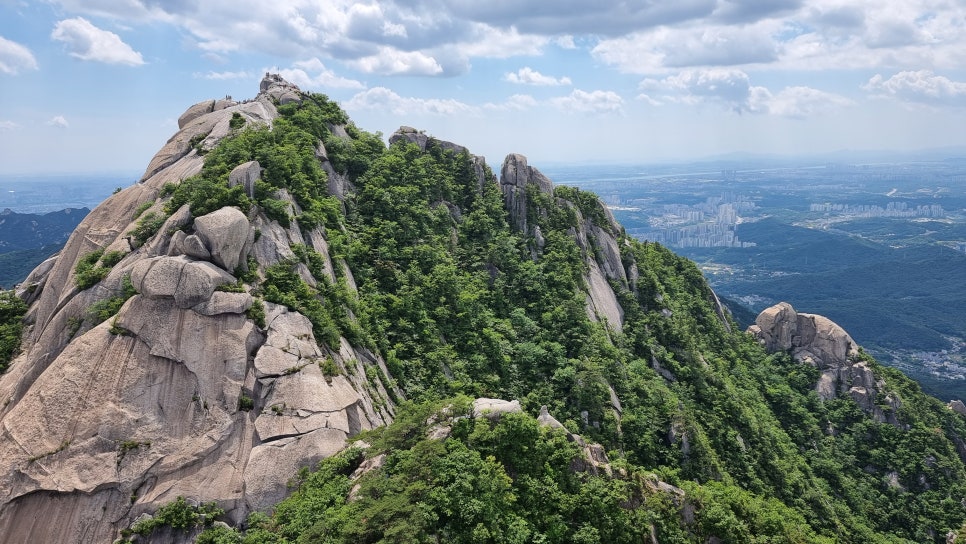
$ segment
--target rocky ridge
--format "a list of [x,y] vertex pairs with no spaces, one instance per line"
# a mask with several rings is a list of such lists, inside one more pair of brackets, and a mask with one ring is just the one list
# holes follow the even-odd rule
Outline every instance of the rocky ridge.
[[[164,216],[165,189],[202,172],[205,154],[242,124],[270,126],[278,115],[277,106],[304,100],[300,89],[275,76],[267,75],[253,101],[207,100],[191,106],[179,118],[179,130],[154,157],[139,182],[110,197],[78,226],[61,252],[35,269],[17,291],[30,305],[24,351],[0,380],[0,454],[9,463],[0,476],[0,530],[10,542],[56,541],[63,542],[110,541],[137,518],[182,495],[199,502],[216,501],[237,524],[251,511],[269,507],[286,494],[285,482],[299,469],[342,450],[349,436],[393,420],[393,399],[402,395],[383,382],[390,374],[379,354],[342,338],[333,346],[315,339],[311,322],[300,313],[254,298],[249,287],[237,288],[250,260],[263,269],[277,263],[295,261],[294,245],[307,247],[322,256],[324,273],[334,282],[338,271],[354,289],[351,269],[331,257],[324,228],[302,229],[295,220],[286,228],[256,208],[248,214],[228,207],[195,218],[186,205]],[[587,316],[620,331],[624,315],[611,282],[627,290],[632,285],[634,270],[625,270],[618,241],[622,229],[602,205],[603,222],[582,216],[574,204],[558,198],[577,214],[579,227],[571,230],[586,258]],[[513,224],[530,238],[535,256],[542,248],[542,233],[526,223],[528,190],[554,199],[554,185],[519,154],[507,156],[499,183]],[[78,286],[78,265],[96,251],[119,257],[102,279],[88,289]],[[328,178],[328,193],[341,199],[353,188],[351,182],[334,168],[321,140],[315,154]],[[252,197],[264,169],[255,160],[233,168],[228,181]],[[404,126],[389,138],[459,153],[466,149]],[[88,309],[125,297],[127,288],[135,292],[109,320],[95,324]],[[131,235],[147,216],[163,218],[156,234],[142,241]],[[482,156],[469,155],[481,191],[489,171]],[[296,200],[281,190],[293,218],[300,213]],[[304,264],[298,264],[300,277],[313,286],[316,280]],[[327,127],[335,137],[349,138],[342,126]],[[254,306],[264,307],[264,325],[253,317]],[[619,418],[620,401],[613,396],[613,412]],[[603,455],[590,447],[590,460]]]
[[[307,318],[282,306],[264,302],[264,324],[257,324],[249,311],[256,302],[247,289],[233,289],[253,256],[263,268],[294,257],[292,247],[301,244],[320,253],[330,274],[334,266],[321,227],[304,231],[295,222],[287,229],[256,211],[249,216],[233,207],[193,218],[186,205],[168,216],[155,235],[141,244],[129,234],[138,227],[138,218],[161,211],[160,189],[200,173],[204,153],[232,132],[232,120],[269,125],[277,115],[275,104],[301,99],[298,89],[282,80],[269,78],[253,101],[205,101],[189,108],[179,119],[179,130],[151,161],[140,182],[108,198],[77,227],[62,251],[36,269],[17,291],[30,305],[24,351],[0,381],[0,455],[6,462],[0,476],[0,531],[6,542],[110,542],[139,515],[183,495],[201,502],[216,501],[233,521],[242,521],[250,511],[272,505],[286,494],[286,482],[297,469],[342,449],[348,436],[392,420],[393,403],[379,376],[389,375],[379,356],[342,338],[334,347],[317,341]],[[121,257],[92,288],[81,289],[76,279],[79,263],[94,251]],[[112,318],[95,325],[88,309],[123,293],[127,281],[135,293]],[[230,178],[250,192],[262,169],[255,162],[238,167]]]

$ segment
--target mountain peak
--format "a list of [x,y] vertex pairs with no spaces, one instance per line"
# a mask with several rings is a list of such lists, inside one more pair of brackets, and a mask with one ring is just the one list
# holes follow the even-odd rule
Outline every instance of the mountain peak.
[[[966,418],[927,398],[899,374],[880,368],[833,322],[780,305],[758,319],[765,346],[734,328],[696,266],[661,245],[630,239],[596,195],[553,182],[518,153],[503,160],[499,177],[467,148],[404,126],[384,140],[355,126],[336,103],[268,74],[254,100],[214,99],[190,106],[139,182],[109,197],[79,224],[61,252],[35,269],[17,291],[24,304],[0,305],[1,346],[23,327],[22,345],[0,380],[0,532],[6,542],[189,542],[217,515],[221,542],[239,542],[248,526],[251,538],[284,542],[332,536],[332,542],[410,540],[591,542],[795,540],[805,542],[936,541],[966,520]],[[361,433],[385,464],[345,449]],[[505,409],[499,418],[472,418],[472,399]],[[426,430],[445,420],[449,430],[426,442]],[[198,527],[168,526],[172,511]],[[275,512],[264,524],[248,514]]]

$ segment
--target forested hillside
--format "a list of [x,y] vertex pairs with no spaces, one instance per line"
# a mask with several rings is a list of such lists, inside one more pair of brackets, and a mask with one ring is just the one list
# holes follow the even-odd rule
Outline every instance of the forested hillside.
[[34,271],[17,293],[29,305],[8,304],[7,338],[25,329],[23,351],[7,341],[14,355],[0,382],[0,454],[10,465],[0,473],[0,532],[14,542],[112,540],[132,542],[269,543],[483,542],[608,543],[943,542],[966,521],[966,419],[851,345],[838,367],[798,361],[796,353],[771,353],[734,323],[693,263],[659,245],[630,239],[594,194],[555,185],[518,154],[506,157],[498,178],[480,156],[405,126],[384,140],[353,125],[339,106],[322,94],[306,94],[276,76],[267,76],[255,101],[207,101],[191,107],[179,120],[179,131],[154,158],[141,182],[118,193],[84,220],[56,260]]
[[[325,223],[334,256],[346,260],[358,286],[357,298],[336,285],[304,294],[296,277],[281,266],[266,271],[264,294],[308,313],[321,337],[337,337],[333,328],[384,353],[392,379],[404,394],[402,414],[393,425],[361,436],[372,447],[347,451],[297,479],[297,491],[271,514],[255,516],[244,530],[209,530],[201,541],[243,542],[638,542],[648,534],[662,542],[806,542],[941,542],[966,519],[965,421],[902,376],[868,361],[901,401],[897,425],[875,422],[847,397],[821,402],[814,390],[819,371],[780,353],[770,355],[723,314],[695,265],[658,245],[626,238],[595,196],[572,188],[527,186],[525,218],[511,216],[495,177],[487,170],[481,184],[466,150],[429,139],[424,148],[401,137],[385,150],[377,137],[353,128],[342,141],[327,129],[340,113],[318,94],[300,105],[283,106],[272,137],[264,128],[227,140],[206,158],[216,186],[237,162],[290,155],[293,164],[312,165],[315,139],[324,141],[331,161],[352,182],[341,204],[309,195],[302,208],[326,213],[282,219]],[[623,312],[623,324],[598,322],[587,310],[588,263],[604,263],[603,242],[587,232],[609,234],[617,240],[627,282],[610,280]],[[607,474],[572,469],[581,452],[561,432],[538,426],[533,418],[544,404],[569,432],[604,445],[617,470]],[[464,418],[466,397],[518,398],[525,413],[494,420]],[[269,165],[265,180],[303,195],[322,181],[298,172],[282,174]],[[426,438],[432,421],[454,419],[452,431],[443,439]],[[382,465],[353,482],[348,476],[368,459],[380,457]],[[684,498],[656,491],[649,478],[682,489]],[[319,265],[307,251],[300,261],[314,271]],[[316,295],[339,304],[316,308]]]

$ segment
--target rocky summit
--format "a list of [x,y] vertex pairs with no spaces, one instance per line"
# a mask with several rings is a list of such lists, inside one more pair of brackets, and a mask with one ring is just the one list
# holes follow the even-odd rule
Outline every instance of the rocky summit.
[[507,155],[496,175],[483,157],[412,127],[402,127],[386,139],[358,128],[326,95],[304,92],[275,74],[266,74],[253,100],[202,100],[179,116],[178,130],[150,161],[141,180],[109,197],[78,225],[60,252],[37,267],[14,293],[0,295],[0,422],[0,539],[3,543],[480,542],[943,542],[956,540],[966,519],[966,407],[929,398],[899,372],[879,365],[836,323],[782,303],[764,311],[747,333],[739,330],[695,265],[660,245],[632,239],[595,195],[551,181],[520,154]]

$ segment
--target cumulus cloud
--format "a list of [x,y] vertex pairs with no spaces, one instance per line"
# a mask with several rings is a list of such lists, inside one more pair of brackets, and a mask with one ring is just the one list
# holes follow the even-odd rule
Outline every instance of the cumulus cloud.
[[35,70],[38,66],[35,58],[28,48],[18,43],[6,39],[0,36],[0,71],[7,74],[14,75],[18,73],[22,70]]
[[441,74],[443,69],[439,62],[433,57],[417,51],[401,51],[387,47],[382,47],[377,54],[363,57],[349,63],[361,72],[385,75],[420,75],[429,76]]
[[590,3],[583,0],[487,0],[442,0],[438,2],[409,2],[402,0],[327,0],[279,0],[269,3],[246,0],[209,0],[201,3],[181,0],[54,0],[67,12],[87,13],[129,24],[157,22],[174,25],[205,54],[224,58],[234,51],[252,51],[289,59],[335,59],[372,74],[449,76],[469,70],[473,59],[541,55],[549,48],[572,48],[592,42],[595,58],[623,72],[665,76],[686,68],[730,67],[811,70],[909,66],[925,69],[962,68],[966,46],[966,6],[961,2],[919,0],[885,3],[874,0],[683,0],[671,2],[608,0]]
[[851,105],[852,101],[842,96],[803,86],[794,86],[783,89],[774,95],[768,93],[761,97],[769,114],[799,119],[804,119],[828,112],[836,108]]
[[501,111],[522,111],[532,109],[540,103],[533,97],[525,94],[514,94],[504,101],[499,103],[486,103],[483,107],[488,110]]
[[885,3],[868,0],[777,0],[773,2],[759,2],[748,0],[719,0],[713,15],[678,24],[647,27],[617,35],[610,35],[599,41],[592,51],[596,58],[625,72],[647,74],[668,73],[680,68],[765,66],[782,69],[809,70],[864,68],[879,66],[959,67],[963,65],[966,36],[962,31],[966,18],[966,5],[925,0]]
[[880,73],[874,76],[861,88],[875,95],[931,106],[966,106],[966,82],[953,81],[943,76],[937,75],[928,70],[898,72],[886,80]]
[[144,64],[141,54],[135,51],[115,33],[98,28],[82,17],[58,21],[51,35],[52,39],[64,42],[71,55],[82,60],[135,66]]
[[[639,98],[645,98],[650,100],[694,104],[705,102],[716,102],[738,113],[759,111],[760,105],[758,99],[764,89],[752,86],[747,74],[740,70],[719,68],[702,70],[686,70],[663,79],[643,79],[638,87],[645,93]],[[658,94],[660,99],[654,97]]]
[[597,114],[604,113],[617,113],[622,111],[623,105],[623,99],[616,93],[612,91],[596,90],[588,92],[576,88],[570,95],[550,99],[550,104],[565,112],[576,112]]
[[6,120],[0,120],[0,131],[13,130],[19,128],[18,124],[12,121]]
[[249,79],[255,77],[253,73],[246,71],[230,71],[218,72],[210,71],[204,74],[198,73],[194,74],[196,78],[200,78],[212,80],[224,80],[245,79]]
[[68,128],[69,124],[65,117],[61,115],[58,115],[53,117],[46,122],[46,125],[58,128]]
[[329,69],[316,57],[308,60],[295,62],[292,68],[284,69],[272,69],[271,71],[279,73],[282,77],[304,89],[320,89],[331,88],[362,89],[366,86],[360,81],[339,76]]
[[512,83],[539,86],[553,86],[570,85],[571,81],[569,77],[563,77],[557,78],[545,75],[529,67],[524,67],[515,72],[505,73],[504,78],[505,80]]
[[664,71],[670,68],[729,66],[770,63],[779,59],[781,48],[771,35],[779,29],[776,22],[766,22],[756,25],[738,27],[715,25],[704,25],[696,28],[682,29],[662,28],[599,42],[592,51],[595,57],[624,71],[632,73],[650,73]]
[[383,110],[398,115],[427,114],[439,115],[472,114],[477,113],[477,108],[453,99],[429,99],[409,97],[404,97],[385,87],[375,87],[358,93],[349,100],[342,104],[346,110]]
[[835,108],[850,105],[851,101],[839,95],[804,86],[787,87],[776,93],[762,86],[752,85],[749,76],[739,69],[686,70],[663,79],[645,79],[639,84],[643,93],[637,97],[657,107],[667,103],[678,103],[691,105],[716,104],[736,113],[768,114],[799,119],[814,116]]

